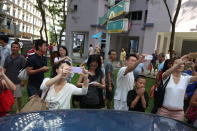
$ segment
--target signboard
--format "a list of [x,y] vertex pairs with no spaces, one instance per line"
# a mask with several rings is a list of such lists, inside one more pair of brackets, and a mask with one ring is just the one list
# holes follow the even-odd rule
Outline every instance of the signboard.
[[107,22],[108,18],[108,14],[107,12],[104,16],[99,18],[99,24],[102,25],[103,25]]
[[117,4],[110,8],[104,16],[99,18],[99,24],[103,25],[104,24],[106,23],[108,19],[112,19],[123,14],[125,14],[129,12],[130,0],[123,0],[121,1]]
[[121,1],[117,4],[110,8],[108,12],[108,18],[111,19],[116,17],[120,15],[128,13],[129,11],[130,0],[123,0]]
[[106,32],[109,33],[118,33],[127,32],[128,30],[128,19],[118,19],[120,20],[113,21],[109,21],[106,28]]

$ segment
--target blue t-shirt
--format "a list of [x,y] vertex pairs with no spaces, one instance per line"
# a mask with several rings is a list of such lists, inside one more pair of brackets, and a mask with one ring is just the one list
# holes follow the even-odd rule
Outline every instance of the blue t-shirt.
[[[192,82],[194,83],[191,83],[187,86],[186,91],[187,96],[190,98],[191,98],[197,87],[197,82]],[[191,76],[192,75],[192,71],[190,70],[185,70],[183,73],[187,74]]]
[[143,68],[144,70],[144,65],[145,64],[142,63],[138,64],[138,66],[134,69],[133,74],[134,72],[134,76],[135,78],[142,73]]
[[164,66],[164,62],[166,61],[164,61],[158,65],[158,71],[161,71],[163,68]]

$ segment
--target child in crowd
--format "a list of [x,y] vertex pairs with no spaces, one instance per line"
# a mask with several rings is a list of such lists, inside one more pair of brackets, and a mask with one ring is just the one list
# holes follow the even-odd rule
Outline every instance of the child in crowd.
[[134,111],[145,112],[145,108],[146,109],[148,105],[148,101],[149,99],[148,94],[145,90],[146,81],[146,77],[142,75],[139,75],[135,80],[135,87],[134,89],[129,91],[127,97],[127,104],[129,108],[130,111]]

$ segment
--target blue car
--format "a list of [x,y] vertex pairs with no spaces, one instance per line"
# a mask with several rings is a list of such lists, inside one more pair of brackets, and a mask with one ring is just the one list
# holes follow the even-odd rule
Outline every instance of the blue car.
[[0,131],[197,131],[197,129],[182,122],[163,117],[158,116],[153,114],[149,114],[136,112],[114,111],[110,110],[58,110],[56,111],[44,111],[28,113],[24,113],[15,115],[11,115],[6,117],[0,118]]

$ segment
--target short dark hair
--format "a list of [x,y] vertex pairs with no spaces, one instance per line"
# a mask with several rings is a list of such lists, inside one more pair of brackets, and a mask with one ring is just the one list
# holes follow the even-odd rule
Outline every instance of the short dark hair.
[[90,44],[90,48],[91,47],[94,45]]
[[137,59],[139,58],[134,54],[129,54],[126,56],[126,60],[127,60],[131,57],[135,57]]
[[14,42],[11,44],[11,48],[13,45],[18,45],[19,49],[20,48],[20,44],[18,42]]
[[135,79],[135,83],[136,82],[140,79],[146,79],[146,76],[142,75],[138,75]]
[[0,40],[2,40],[6,43],[8,43],[9,39],[10,38],[6,35],[0,35]]
[[71,63],[68,61],[62,61],[54,65],[55,69],[58,69],[61,65],[65,63],[70,66],[71,66]]
[[111,49],[110,51],[109,49],[108,55],[111,55],[112,52],[117,52],[115,50]]
[[16,37],[15,42],[19,42],[20,40],[21,39],[17,38]]
[[35,40],[35,46],[36,50],[39,50],[39,46],[40,48],[45,42],[47,45],[47,42],[41,39],[37,39],[39,40]]
[[161,53],[158,55],[162,57],[165,58],[165,54],[164,53]]

